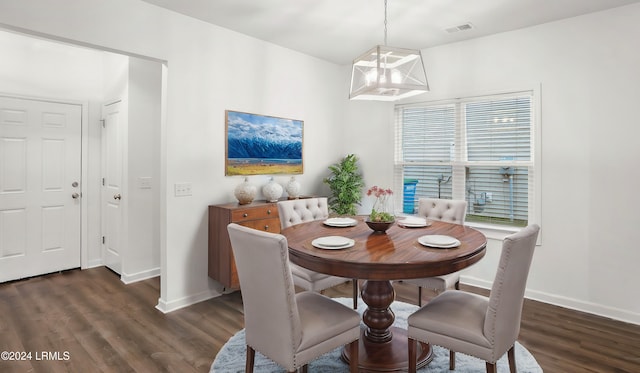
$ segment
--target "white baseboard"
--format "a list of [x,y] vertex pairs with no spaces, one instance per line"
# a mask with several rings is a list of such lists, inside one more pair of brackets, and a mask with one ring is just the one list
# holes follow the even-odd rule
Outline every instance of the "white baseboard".
[[[556,295],[539,291],[527,290],[525,293],[525,298],[542,302],[574,310],[588,313],[620,321],[640,325],[640,314],[607,306]],[[465,276],[461,276],[461,282],[468,285],[486,289],[490,289],[493,283],[473,277]]]
[[94,259],[96,260],[89,261],[86,263],[86,267],[81,268],[83,269],[87,269],[92,268],[103,266],[105,266],[104,265],[101,259]]
[[161,298],[159,298],[156,308],[157,309],[165,314],[174,311],[191,305],[197,303],[222,295],[221,293],[211,289],[196,294],[171,301],[166,301]]
[[161,268],[154,268],[149,270],[143,271],[133,274],[121,273],[121,281],[126,284],[129,284],[147,279],[156,277],[160,276],[161,272]]

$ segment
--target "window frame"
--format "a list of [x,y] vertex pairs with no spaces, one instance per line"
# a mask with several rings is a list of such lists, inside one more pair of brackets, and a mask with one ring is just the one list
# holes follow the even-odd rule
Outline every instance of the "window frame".
[[[396,193],[395,206],[402,206],[404,191],[404,168],[411,165],[416,166],[450,166],[452,170],[452,198],[466,200],[465,189],[466,180],[464,175],[460,176],[460,169],[464,173],[465,167],[472,166],[484,167],[489,166],[502,166],[527,167],[529,172],[528,189],[528,224],[536,223],[540,225],[541,211],[541,115],[541,86],[537,84],[525,89],[515,89],[464,95],[458,95],[447,98],[394,105],[394,132],[395,136],[394,151],[394,188],[403,193]],[[495,100],[503,98],[511,98],[528,94],[531,98],[531,136],[530,143],[532,155],[530,161],[467,161],[466,124],[464,120],[464,111],[459,108],[466,103],[482,100]],[[402,118],[400,114],[402,109],[432,106],[452,105],[456,106],[455,141],[461,145],[455,145],[455,158],[448,162],[437,161],[421,162],[404,162],[402,150],[403,141],[402,136]],[[522,227],[513,226],[491,223],[466,221],[465,225],[480,229],[489,238],[502,239],[509,234],[519,231]],[[400,207],[397,215],[411,215],[403,213]]]

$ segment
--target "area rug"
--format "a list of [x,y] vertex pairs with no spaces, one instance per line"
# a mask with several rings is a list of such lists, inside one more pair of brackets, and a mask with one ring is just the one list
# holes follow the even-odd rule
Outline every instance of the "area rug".
[[[228,342],[222,347],[211,366],[210,373],[233,373],[244,372],[246,355],[246,349],[244,333],[243,329],[230,338]],[[338,348],[311,362],[308,367],[310,373],[334,373],[349,372],[348,366],[341,358],[342,348]],[[526,348],[516,342],[515,353],[518,373],[538,373],[543,371],[535,359]],[[447,350],[437,346],[433,346],[434,359],[425,367],[417,371],[422,373],[433,372],[449,372],[449,355]],[[456,373],[486,372],[485,362],[481,360],[458,352],[456,356]],[[407,329],[407,317],[418,309],[417,306],[394,300],[391,307],[396,316],[394,326]],[[278,373],[285,372],[285,370],[256,351],[254,373]],[[509,373],[508,363],[506,354],[497,363],[498,373]],[[352,303],[352,298],[335,298],[335,300],[350,307]],[[359,299],[358,311],[362,313],[366,308],[365,304]]]

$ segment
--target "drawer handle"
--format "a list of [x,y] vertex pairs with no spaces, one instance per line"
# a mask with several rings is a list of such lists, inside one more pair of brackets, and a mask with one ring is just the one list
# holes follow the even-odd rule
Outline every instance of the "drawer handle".
[[267,225],[266,224],[264,228],[266,232],[267,231],[269,230],[269,226]]
[[271,210],[269,210],[271,209],[267,210],[267,214],[271,214]]
[[248,217],[248,213],[244,213],[243,216],[244,217]]

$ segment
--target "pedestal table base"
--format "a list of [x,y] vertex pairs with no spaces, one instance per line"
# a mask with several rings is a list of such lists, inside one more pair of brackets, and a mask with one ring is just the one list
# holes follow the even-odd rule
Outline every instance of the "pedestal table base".
[[[387,372],[402,371],[406,372],[408,369],[408,343],[406,330],[400,328],[392,327],[391,330],[393,337],[389,342],[381,343],[370,342],[364,334],[364,329],[362,330],[360,338],[358,359],[360,372]],[[417,353],[418,369],[429,363],[433,358],[432,350],[430,345],[422,342],[418,342],[417,349]],[[342,353],[342,358],[348,363],[350,358],[349,349],[345,347]]]

